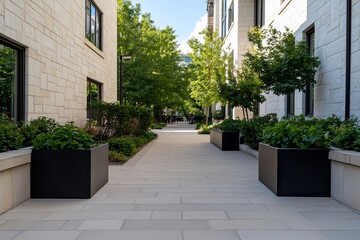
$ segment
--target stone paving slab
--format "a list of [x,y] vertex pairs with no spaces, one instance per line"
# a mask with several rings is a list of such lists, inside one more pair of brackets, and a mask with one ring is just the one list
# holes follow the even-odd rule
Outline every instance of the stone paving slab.
[[277,197],[258,180],[258,160],[239,151],[221,151],[209,143],[209,135],[199,135],[193,131],[194,125],[183,123],[171,125],[163,130],[158,130],[159,137],[123,166],[109,166],[110,179],[108,183],[90,199],[32,199],[5,213],[0,216],[0,240],[180,240],[332,240],[360,240],[360,215],[330,198],[313,198]]

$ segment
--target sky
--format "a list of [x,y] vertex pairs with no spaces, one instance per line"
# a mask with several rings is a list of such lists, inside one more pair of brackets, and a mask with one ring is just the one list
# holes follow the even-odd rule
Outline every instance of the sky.
[[207,23],[206,6],[206,0],[130,0],[133,4],[137,3],[141,3],[141,9],[142,13],[151,13],[151,19],[155,21],[155,26],[162,28],[169,26],[173,28],[177,37],[179,48],[183,53],[187,53],[190,50],[186,43],[189,38],[194,37],[198,37],[198,33],[205,28]]

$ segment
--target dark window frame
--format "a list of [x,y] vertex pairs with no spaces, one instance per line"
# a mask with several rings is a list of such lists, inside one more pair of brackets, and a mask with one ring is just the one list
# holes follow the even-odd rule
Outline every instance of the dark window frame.
[[[313,116],[314,114],[314,84],[309,84],[306,86],[305,93],[305,115],[308,116]],[[315,44],[315,29],[313,26],[311,29],[306,32],[306,42],[308,46],[309,54],[312,56],[314,56]]]
[[102,83],[90,78],[87,78],[87,83],[86,87],[87,91],[86,90],[87,104],[86,108],[87,110],[87,117],[88,119],[92,119],[91,114],[91,110],[89,106],[90,101],[91,103],[91,97],[89,101],[89,99],[88,92],[92,92],[90,91],[89,90],[89,83],[91,88],[91,84],[94,84],[98,86],[98,99],[96,100],[101,101],[102,99],[102,93],[103,85]]
[[294,116],[295,114],[295,92],[294,92],[290,94],[287,94],[286,97],[286,115],[290,117],[290,116]]
[[[102,17],[103,13],[93,0],[85,0],[85,37],[91,42],[98,48],[102,51]],[[91,16],[92,6],[95,10],[94,33],[92,33],[91,26]],[[98,36],[97,33],[97,29],[98,31]],[[98,25],[98,30],[97,28]]]
[[222,22],[221,37],[225,37],[227,33],[227,26],[226,28],[227,20],[227,0],[222,0]]
[[265,23],[265,0],[255,0],[255,26],[257,26],[262,27]]
[[228,30],[229,30],[232,25],[234,21],[234,0],[233,0],[228,9],[228,28],[227,26]]
[[12,120],[19,121],[24,121],[25,119],[25,48],[20,46],[13,42],[9,40],[0,37],[0,44],[13,49],[16,50],[17,55],[16,58],[16,68],[17,72],[16,79],[16,85],[17,87],[15,95],[16,99],[16,113],[14,113],[16,117]]

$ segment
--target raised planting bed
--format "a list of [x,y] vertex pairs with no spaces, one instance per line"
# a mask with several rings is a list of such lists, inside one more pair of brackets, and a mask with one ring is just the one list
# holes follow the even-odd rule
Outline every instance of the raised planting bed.
[[278,196],[291,196],[314,197],[330,197],[330,162],[327,149],[315,149],[277,148],[261,143],[259,145],[259,180],[267,187]]
[[30,198],[30,171],[31,149],[27,148],[6,152],[0,153],[0,214],[22,203]]
[[239,149],[239,132],[225,132],[220,130],[216,128],[214,128],[210,130],[210,142],[223,151],[238,151]]
[[31,198],[90,198],[103,186],[108,182],[108,144],[104,144],[88,150],[33,150],[31,156]]
[[331,161],[331,196],[338,201],[343,203],[359,211],[360,211],[360,152],[344,150],[340,149],[332,149],[329,153],[329,157]]

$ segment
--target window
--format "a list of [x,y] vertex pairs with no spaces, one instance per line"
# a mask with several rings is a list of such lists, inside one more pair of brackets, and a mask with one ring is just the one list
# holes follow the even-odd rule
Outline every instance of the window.
[[234,2],[232,2],[229,8],[228,13],[229,18],[228,19],[229,23],[228,21],[228,28],[229,30],[231,26],[234,21]]
[[[314,84],[309,84],[306,86],[305,97],[305,115],[310,116],[312,116],[314,112]],[[314,56],[315,44],[315,29],[313,28],[306,33],[306,40],[308,47],[310,56]]]
[[92,119],[91,108],[91,103],[96,102],[101,100],[101,84],[97,82],[92,80],[88,80],[87,83],[87,118]]
[[287,95],[287,110],[286,112],[287,116],[294,116],[295,114],[295,92],[292,93]]
[[9,42],[4,40],[0,39],[0,114],[5,114],[13,120],[18,121],[24,120],[24,99],[25,95],[24,88],[24,49]]
[[101,18],[102,14],[100,10],[97,7],[92,0],[86,0],[85,3],[86,18],[85,27],[85,34],[86,38],[94,44],[97,48],[101,49]]
[[222,26],[221,37],[225,37],[227,32],[226,24],[227,14],[227,0],[222,0]]
[[264,25],[265,21],[265,0],[255,0],[255,8],[256,10],[255,14],[256,16],[255,21],[255,25],[260,27]]

